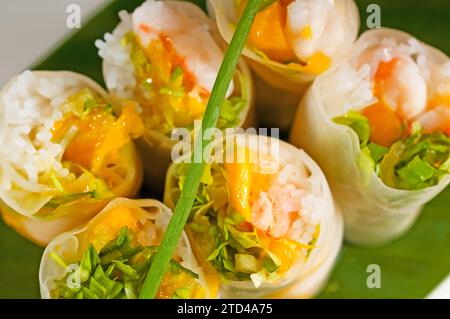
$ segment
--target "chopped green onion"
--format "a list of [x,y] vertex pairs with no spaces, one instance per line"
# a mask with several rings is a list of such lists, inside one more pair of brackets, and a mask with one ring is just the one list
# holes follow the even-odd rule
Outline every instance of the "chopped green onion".
[[[156,295],[161,281],[165,273],[166,267],[171,259],[191,211],[204,169],[204,159],[202,158],[199,164],[194,161],[190,165],[187,172],[184,186],[170,222],[168,226],[164,237],[156,254],[146,278],[142,289],[138,298],[154,299]],[[202,133],[207,130],[216,126],[227,91],[240,57],[242,51],[244,47],[254,19],[262,2],[261,0],[249,0],[235,31],[233,38],[226,53],[209,99],[202,123]],[[196,140],[194,149],[202,149],[202,146],[206,146],[207,142],[202,136]]]
[[412,185],[418,184],[424,182],[433,177],[435,173],[435,169],[429,164],[418,156],[416,156],[413,160],[409,162],[406,166],[398,170],[397,172],[400,177],[409,184]]
[[246,254],[235,254],[235,267],[236,271],[248,274],[257,273],[260,269],[260,264],[257,258],[252,255]]
[[129,276],[134,278],[135,277],[137,276],[137,271],[130,266],[120,261],[115,260],[111,262],[116,266],[117,270],[118,269]]
[[263,261],[263,265],[264,269],[265,269],[270,273],[274,272],[279,269],[280,266],[276,264],[274,260],[272,258],[268,257],[265,257]]

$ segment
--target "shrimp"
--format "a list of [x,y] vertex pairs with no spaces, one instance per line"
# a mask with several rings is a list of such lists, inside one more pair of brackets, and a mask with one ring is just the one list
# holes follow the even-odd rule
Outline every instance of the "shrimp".
[[270,237],[277,238],[283,238],[287,236],[292,225],[297,218],[301,208],[301,197],[303,196],[303,192],[291,184],[283,185],[275,184],[269,188],[268,192],[261,192],[258,199],[254,204],[252,208],[252,224],[259,229],[266,232]]
[[427,83],[418,66],[414,60],[409,56],[387,47],[377,47],[366,50],[360,57],[357,63],[358,68],[368,63],[372,70],[372,78],[374,82],[374,92],[380,102],[387,105],[402,117],[409,120],[419,115],[426,109],[427,101]]
[[344,30],[342,25],[339,20],[339,15],[336,11],[332,0],[296,0],[291,2],[287,8],[286,31],[287,39],[296,55],[301,61],[306,61],[319,52],[326,54],[328,56],[333,56],[339,43],[343,40],[344,34]]
[[421,125],[425,133],[439,132],[443,132],[450,136],[450,104],[448,105],[440,105],[424,113],[417,118],[417,120]]
[[[148,0],[141,6],[135,10],[132,16],[133,24],[133,30],[140,40],[142,45],[146,47],[153,41],[159,38],[164,38],[171,44],[184,63],[183,67],[193,74],[198,85],[210,93],[218,73],[224,54],[209,31],[209,26],[205,21],[195,18],[178,8],[169,5],[162,1]],[[234,89],[232,82],[227,93],[227,98],[231,95]]]

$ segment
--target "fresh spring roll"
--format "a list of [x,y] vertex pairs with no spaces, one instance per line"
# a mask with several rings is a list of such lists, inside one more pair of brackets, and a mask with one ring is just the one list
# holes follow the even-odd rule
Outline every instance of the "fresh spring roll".
[[[324,285],[340,248],[343,235],[343,224],[341,215],[336,211],[326,179],[320,169],[306,153],[278,139],[261,136],[239,134],[226,136],[226,143],[219,139],[214,145],[214,156],[206,167],[186,229],[195,254],[205,270],[210,282],[217,282],[220,287],[220,298],[254,298],[261,297],[284,298],[305,298],[314,296]],[[172,164],[168,171],[164,201],[170,207],[174,207],[184,183],[187,163]],[[224,157],[242,159],[224,161]]]
[[[357,36],[359,29],[359,12],[353,0],[278,0],[265,2],[270,4],[257,14],[250,33],[247,45],[243,53],[258,76],[255,80],[255,88],[258,93],[257,100],[258,115],[262,125],[269,127],[278,127],[283,131],[287,131],[290,127],[301,96],[306,88],[314,79],[318,75],[343,58],[346,57]],[[248,0],[208,0],[208,10],[215,19],[219,31],[228,44],[231,40],[238,21]]]
[[[83,227],[60,235],[47,246],[42,257],[39,273],[41,297],[45,299],[136,299],[139,295],[155,254],[171,217],[171,211],[157,200],[131,200],[119,198],[109,203],[103,210]],[[197,264],[186,236],[184,233],[170,262],[155,298],[164,299],[178,298],[187,299],[212,297],[208,289],[200,268]]]
[[398,237],[410,228],[424,205],[445,188],[450,182],[450,62],[448,56],[405,33],[389,29],[366,31],[355,45],[352,58],[319,77],[307,93],[298,111],[290,139],[294,145],[304,147],[323,169],[344,212],[346,239],[356,244],[373,245],[383,244]]
[[45,245],[57,235],[84,223],[97,213],[114,197],[123,196],[133,197],[141,186],[142,172],[140,160],[132,140],[143,132],[143,125],[136,111],[136,105],[130,102],[118,114],[107,100],[105,91],[96,83],[83,75],[62,71],[56,72],[26,71],[10,81],[0,93],[0,177],[0,209],[5,222],[25,237],[41,245]]
[[[171,162],[171,149],[176,142],[171,140],[171,134],[175,128],[186,128],[193,132],[194,121],[202,119],[215,79],[224,56],[221,39],[210,20],[199,7],[189,2],[177,1],[163,1],[147,0],[131,14],[124,11],[118,13],[122,21],[111,34],[106,34],[103,41],[99,40],[96,44],[103,59],[103,73],[108,90],[117,97],[136,100],[142,109],[141,114],[145,127],[145,131],[138,144],[143,160],[147,186],[151,191],[162,194],[166,170]],[[253,102],[253,87],[251,73],[244,63],[240,62],[229,89],[218,123],[220,129],[235,127],[247,127],[254,126]]]

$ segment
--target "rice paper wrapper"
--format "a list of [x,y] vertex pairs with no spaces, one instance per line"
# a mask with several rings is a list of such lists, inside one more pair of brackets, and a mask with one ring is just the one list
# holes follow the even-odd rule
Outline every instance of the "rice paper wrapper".
[[[401,190],[392,188],[385,185],[373,170],[361,169],[362,160],[358,137],[352,129],[346,126],[336,124],[332,121],[333,117],[344,115],[347,111],[344,106],[346,102],[337,90],[331,93],[330,88],[336,88],[344,79],[338,77],[340,68],[350,66],[349,62],[343,62],[317,78],[304,96],[296,115],[290,137],[291,143],[305,149],[318,163],[326,175],[333,193],[341,208],[344,216],[345,232],[345,239],[352,243],[365,246],[376,246],[388,243],[408,231],[418,217],[424,205],[445,189],[450,182],[450,175],[445,176],[438,185],[420,190]],[[394,39],[400,43],[406,43],[413,37],[405,33],[389,29],[370,30],[362,35],[353,49],[355,57],[369,47],[377,43],[386,37]],[[421,43],[426,52],[427,59],[432,67],[447,62],[448,58],[445,54],[425,44]],[[348,90],[344,85],[339,85],[344,90]]]
[[[88,248],[89,242],[82,236],[85,233],[98,222],[107,217],[109,212],[120,206],[125,206],[137,210],[141,221],[155,221],[157,228],[162,227],[161,231],[165,231],[172,215],[171,211],[159,201],[150,199],[131,200],[123,198],[117,198],[109,203],[101,212],[85,225],[81,227],[62,234],[57,237],[46,247],[41,260],[39,271],[39,279],[41,299],[51,299],[51,292],[55,287],[55,280],[63,278],[66,274],[65,270],[50,257],[50,253],[56,253],[65,260],[77,262],[82,258],[84,251]],[[176,250],[182,259],[181,263],[183,266],[199,275],[199,282],[207,291],[208,298],[212,298],[216,295],[208,289],[208,284],[205,280],[202,269],[198,265],[194,256],[186,234],[183,232],[179,243]]]
[[[246,134],[245,137],[250,145],[265,145],[264,148],[274,150],[269,145],[275,145],[272,143],[279,143],[279,155],[281,159],[290,159],[297,163],[302,163],[310,173],[312,192],[319,197],[316,199],[320,201],[319,209],[320,221],[320,233],[314,246],[305,262],[294,263],[290,270],[275,282],[265,282],[256,288],[252,281],[230,281],[226,283],[220,283],[219,298],[311,298],[318,294],[326,284],[341,247],[343,238],[343,219],[339,208],[334,202],[325,177],[318,165],[303,151],[287,143],[277,139],[264,136],[250,135]],[[178,182],[174,174],[174,163],[169,168],[167,175],[164,196],[164,203],[169,207],[175,207],[174,197],[180,195],[176,190]],[[191,239],[191,243],[199,261],[210,280],[220,280],[214,267],[202,257],[200,252],[196,253],[195,244]],[[222,144],[223,140],[213,141],[216,146]],[[221,147],[212,146],[215,151]],[[242,136],[242,134],[234,134],[234,136]]]
[[[260,122],[263,126],[280,128],[282,132],[288,132],[291,126],[296,110],[301,98],[311,82],[315,79],[316,75],[292,69],[285,64],[264,58],[257,54],[248,45],[243,49],[243,54],[251,67],[256,74],[255,79],[255,85],[258,93],[256,106]],[[359,31],[360,21],[359,12],[357,7],[353,0],[337,0],[335,2],[340,13],[345,21],[346,33],[345,40],[341,43],[336,55],[332,57],[332,63],[334,64],[347,57],[349,49],[355,41]],[[214,19],[220,34],[227,43],[230,43],[239,19],[234,1],[224,0],[208,0],[207,3],[208,12]]]
[[[180,141],[174,141],[169,137],[155,130],[146,130],[143,135],[136,143],[143,162],[144,174],[144,184],[147,191],[156,196],[161,196],[163,192],[163,187],[167,170],[172,161],[171,152],[173,146]],[[240,121],[236,128],[242,128],[257,127],[255,111],[255,93],[251,71],[242,58],[238,64],[234,79],[235,90],[238,89],[242,94],[242,98],[246,100],[246,105],[240,115]],[[190,17],[203,22],[209,26],[209,30],[218,45],[225,51],[226,45],[220,36],[215,26],[210,19],[199,7],[189,2],[177,1],[165,1],[166,5],[181,11]],[[113,66],[105,60],[103,62],[103,75],[106,82],[109,76],[126,78],[132,76],[133,70],[123,69],[120,74],[116,74]],[[122,22],[117,26],[114,32],[117,36],[123,36],[132,29],[130,17],[125,14],[122,17]],[[110,94],[116,98],[132,98],[133,88],[126,87],[122,93],[117,90],[110,90]]]
[[[55,236],[85,223],[98,213],[113,198],[103,199],[88,199],[76,200],[59,206],[55,208],[49,208],[45,206],[52,197],[43,194],[45,189],[28,192],[25,197],[15,198],[14,193],[0,189],[0,211],[6,224],[14,229],[23,236],[37,244],[43,246],[47,245]],[[134,143],[130,142],[119,151],[118,161],[115,169],[120,170],[123,181],[113,190],[117,197],[134,197],[138,192],[142,183],[142,168],[141,161]],[[33,71],[32,75],[38,81],[42,80],[49,81],[62,78],[67,79],[79,86],[87,87],[107,100],[107,94],[101,86],[86,76],[69,71]],[[3,96],[17,83],[19,76],[16,76],[0,91],[0,110],[4,108]],[[0,182],[4,173],[12,174],[17,177],[17,172],[11,170],[11,165],[6,171],[4,166],[0,170]],[[0,126],[0,130],[6,127]]]

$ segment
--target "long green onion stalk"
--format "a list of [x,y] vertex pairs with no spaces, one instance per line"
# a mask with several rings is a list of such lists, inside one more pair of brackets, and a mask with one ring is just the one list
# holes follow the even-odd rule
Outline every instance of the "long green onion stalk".
[[186,174],[186,181],[175,209],[162,241],[152,263],[139,296],[142,299],[153,299],[156,295],[168,265],[176,248],[194,202],[204,168],[204,159],[202,155],[200,162],[194,160],[195,151],[201,150],[207,145],[208,141],[204,139],[202,132],[203,132],[216,126],[225,97],[240,57],[242,51],[244,47],[254,19],[259,9],[267,6],[267,3],[275,1],[259,0],[249,0],[238,24],[223,61],[209,99],[202,123],[202,131],[199,136],[195,141],[194,152],[193,157]]

